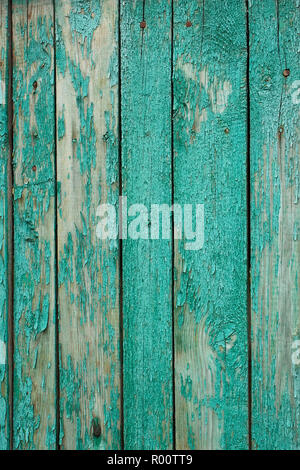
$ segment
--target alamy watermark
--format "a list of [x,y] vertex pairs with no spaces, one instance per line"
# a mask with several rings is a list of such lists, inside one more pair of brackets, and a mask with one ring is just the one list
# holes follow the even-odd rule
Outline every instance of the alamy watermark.
[[198,250],[202,249],[204,242],[204,204],[186,204],[182,205],[176,204],[171,205],[165,204],[151,204],[149,211],[146,206],[142,204],[134,204],[127,206],[127,196],[120,196],[118,211],[113,204],[100,204],[97,209],[96,214],[100,219],[96,227],[96,236],[100,239],[110,239],[115,241],[118,237],[123,240],[128,238],[133,240],[144,239],[159,240],[171,240],[173,231],[174,239],[180,240],[184,240],[184,248],[187,250]]

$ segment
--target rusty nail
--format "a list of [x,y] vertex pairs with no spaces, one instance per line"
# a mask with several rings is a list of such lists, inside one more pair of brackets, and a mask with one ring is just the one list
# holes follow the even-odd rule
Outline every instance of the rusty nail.
[[186,27],[191,27],[192,25],[191,21],[188,20],[186,23]]
[[37,81],[34,81],[33,83],[33,87],[36,91],[37,85]]
[[288,69],[284,69],[283,73],[284,77],[288,77],[290,74],[290,70]]
[[229,129],[227,128],[226,127],[224,132],[227,134],[229,134]]
[[32,169],[35,173],[36,169],[36,165],[35,164],[32,168]]
[[144,21],[140,22],[140,28],[142,28],[142,29],[146,28],[146,23],[147,22]]

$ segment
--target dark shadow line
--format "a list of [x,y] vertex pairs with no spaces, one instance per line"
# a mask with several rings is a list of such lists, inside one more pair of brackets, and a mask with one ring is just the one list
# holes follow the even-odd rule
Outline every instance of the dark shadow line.
[[[175,258],[175,251],[174,232],[175,228],[174,223],[174,211],[172,211],[172,282],[171,280],[172,288],[172,357],[172,402],[173,419],[172,423],[173,441],[173,450],[176,450],[176,405],[175,401],[176,397],[175,388],[175,327],[175,284],[174,280]],[[171,200],[172,208],[174,205],[174,131],[173,118],[174,96],[173,70],[174,64],[174,51],[173,53],[174,45],[174,2],[172,0],[171,5],[171,117],[171,187]]]
[[56,15],[55,0],[53,0],[53,31],[54,65],[54,196],[54,226],[55,248],[55,362],[56,406],[56,449],[60,451],[60,371],[59,348],[59,310],[58,287],[58,220],[57,216],[58,212],[57,177],[57,83],[56,74],[57,76],[56,49]]
[[[121,445],[121,449],[124,450],[124,376],[123,341],[124,336],[123,333],[123,244],[122,237],[119,235],[119,317],[119,330],[120,352],[120,423]],[[118,145],[119,185],[119,197],[122,197],[122,128],[121,105],[121,71],[122,73],[121,66],[121,0],[119,0],[118,17]],[[122,218],[120,221],[119,219],[120,229],[119,233],[122,233]],[[120,200],[119,198],[119,215],[121,213]]]
[[250,87],[250,37],[249,14],[249,0],[245,0],[246,8],[246,29],[247,51],[246,89],[247,99],[247,116],[246,120],[247,134],[247,161],[246,165],[247,189],[247,330],[248,352],[248,444],[249,450],[252,450],[252,353],[251,332],[252,328],[251,319],[251,306],[252,308],[251,299],[251,134],[250,136],[251,130]]
[[14,402],[13,398],[14,380],[14,216],[13,193],[14,182],[13,167],[13,36],[12,13],[12,2],[8,0],[8,43],[7,72],[7,107],[8,129],[8,145],[9,149],[7,169],[7,252],[8,274],[8,308],[7,312],[8,316],[8,379],[9,423],[9,448],[13,449],[14,442],[13,437],[13,410]]

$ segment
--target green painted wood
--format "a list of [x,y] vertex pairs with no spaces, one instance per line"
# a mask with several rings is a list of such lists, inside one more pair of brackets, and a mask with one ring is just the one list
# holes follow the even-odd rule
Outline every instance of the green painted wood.
[[[14,332],[13,445],[15,449],[54,449],[56,445],[56,407],[61,405],[60,444],[63,449],[119,449],[121,445],[121,405],[124,413],[124,449],[170,449],[175,443],[178,449],[246,449],[248,442],[247,253],[247,100],[246,95],[247,49],[246,2],[242,0],[173,0],[126,1],[110,0],[13,0],[13,99],[14,253],[9,253],[9,203],[7,165],[9,160],[8,127],[8,1],[0,0],[0,433],[0,450],[9,448],[8,361],[8,260],[14,255]],[[300,243],[299,238],[299,118],[300,94],[298,42],[299,24],[299,0],[249,0],[250,119],[251,247],[252,445],[254,449],[300,449],[299,294]],[[118,240],[99,240],[96,236],[99,203],[110,203],[119,208],[119,93],[121,89],[122,156],[122,192],[129,208],[133,203],[144,204],[149,211],[152,203],[204,204],[205,225],[204,247],[193,252],[184,248],[185,240],[175,240],[173,261],[171,240],[122,240],[122,258]],[[59,374],[56,378],[56,302],[59,306]],[[119,273],[122,268],[123,322],[121,326]],[[172,327],[174,325],[175,367],[172,371]],[[175,303],[174,322],[172,326],[172,295]],[[60,403],[56,402],[56,385],[59,384]],[[121,372],[123,372],[123,405],[121,401]],[[121,45],[117,33],[120,14]],[[120,345],[119,329],[123,326],[123,341]],[[175,380],[175,404],[173,400],[173,371]],[[172,262],[175,276],[172,293]],[[128,225],[135,218],[129,214]]]
[[299,2],[295,0],[268,0],[263,2],[251,1],[249,11],[250,45],[251,153],[251,200],[252,328],[252,399],[253,405],[252,428],[253,449],[300,449],[300,378],[299,359],[297,364],[297,343],[300,339],[300,243],[299,141],[300,92],[299,71],[299,37],[300,27]]
[[54,231],[55,227],[54,206],[55,187],[54,182],[54,82],[53,59],[53,12],[51,2],[16,0],[13,4],[13,57],[14,153],[13,161],[14,169],[14,386],[13,433],[14,449],[54,449],[56,436],[55,420],[55,256]]
[[0,69],[0,450],[4,450],[8,449],[9,443],[9,431],[8,418],[9,414],[8,405],[8,303],[8,258],[7,245],[8,241],[7,224],[8,217],[7,196],[7,168],[9,151],[8,136],[8,104],[7,100],[8,68],[8,1],[0,1]]
[[[173,446],[172,425],[172,247],[169,240],[128,239],[123,241],[123,341],[124,361],[123,371],[124,389],[124,449],[167,449]],[[144,204],[149,212],[152,203],[171,204],[171,8],[168,0],[140,2],[128,1],[121,2],[121,73],[122,107],[122,190],[127,199],[128,208],[133,204]],[[146,27],[142,28],[139,24],[144,21]],[[129,216],[128,223],[135,219]]]
[[101,240],[96,238],[97,208],[100,203],[108,203],[118,206],[119,187],[118,178],[119,171],[118,162],[118,0],[56,0],[57,126],[57,180],[59,194],[57,219],[58,223],[58,277],[60,330],[59,335],[60,350],[61,446],[65,449],[120,449],[120,435],[119,282],[119,250],[117,240]]
[[184,1],[174,0],[174,202],[181,204],[204,204],[204,244],[201,250],[189,251],[185,249],[183,240],[175,240],[175,348],[176,448],[181,449],[246,449],[248,437],[247,330],[247,280],[246,151],[246,66],[247,53],[245,4],[242,0],[206,1]]

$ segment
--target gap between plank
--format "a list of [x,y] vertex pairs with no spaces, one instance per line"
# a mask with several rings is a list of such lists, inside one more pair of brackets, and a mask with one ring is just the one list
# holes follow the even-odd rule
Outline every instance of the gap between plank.
[[[176,450],[176,415],[175,400],[176,396],[175,389],[175,292],[174,273],[175,265],[174,224],[174,212],[171,210],[172,218],[172,282],[171,280],[172,287],[172,390],[173,420],[172,424],[173,440],[173,450]],[[174,95],[173,73],[174,61],[174,30],[173,32],[174,24],[174,2],[172,0],[171,5],[171,205],[174,206],[174,132],[173,117]]]
[[8,126],[8,143],[9,149],[7,171],[7,256],[8,272],[8,308],[7,312],[8,316],[8,382],[9,422],[9,448],[13,450],[13,399],[14,377],[14,363],[13,359],[14,355],[14,218],[13,195],[14,178],[13,177],[13,39],[12,16],[12,2],[8,0],[8,58],[7,63],[8,67],[7,74],[7,80]]
[[56,57],[56,15],[55,0],[53,0],[53,30],[54,76],[54,138],[54,182],[55,186],[54,191],[54,227],[55,249],[55,360],[56,376],[55,380],[56,384],[56,450],[60,450],[60,378],[59,355],[59,313],[58,290],[58,223],[57,216],[58,212],[57,193],[57,119],[57,85],[56,74],[57,70]]
[[[119,236],[119,330],[120,352],[120,421],[121,449],[124,450],[124,391],[124,370],[123,347],[123,269],[123,248],[122,237]],[[118,148],[119,156],[118,154],[119,162],[119,197],[123,195],[122,188],[122,129],[121,106],[121,0],[119,0],[118,9],[118,87]],[[120,229],[122,232],[122,217],[119,221]],[[123,213],[119,210],[119,214]],[[120,205],[120,198],[119,203]]]
[[246,12],[246,30],[247,52],[246,88],[247,99],[247,117],[246,121],[247,131],[247,166],[246,170],[247,184],[247,325],[248,329],[247,333],[248,341],[248,442],[249,450],[252,450],[252,357],[251,334],[252,325],[251,324],[251,151],[250,147],[251,143],[250,132],[251,130],[250,117],[250,44],[249,15],[249,0],[245,0]]

